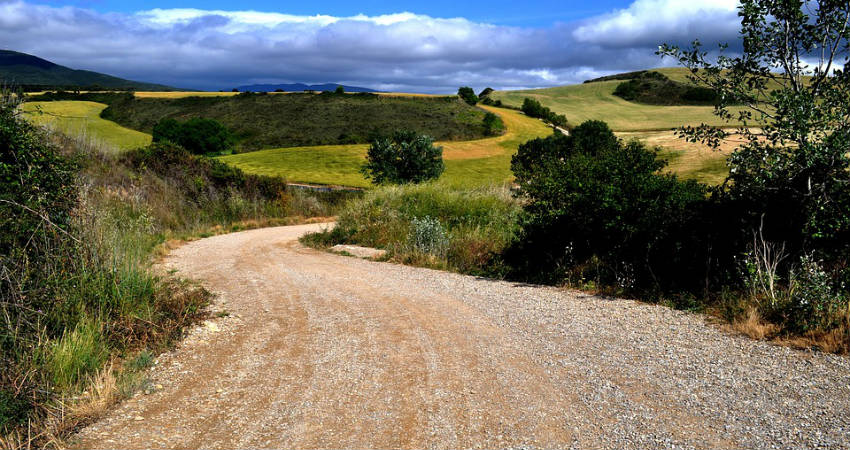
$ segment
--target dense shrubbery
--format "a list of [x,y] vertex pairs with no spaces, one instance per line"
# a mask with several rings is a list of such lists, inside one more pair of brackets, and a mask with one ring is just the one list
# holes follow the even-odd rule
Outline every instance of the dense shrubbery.
[[632,74],[628,80],[618,84],[612,95],[618,96],[628,101],[654,105],[705,105],[714,104],[719,98],[713,89],[703,86],[691,86],[671,80],[661,73],[652,71],[647,71]]
[[236,139],[233,133],[216,120],[200,118],[194,118],[182,123],[172,119],[162,119],[153,127],[152,139],[154,143],[161,142],[168,142],[178,145],[195,154],[208,155],[217,155],[231,153],[235,147]]
[[580,282],[585,279],[608,285],[617,285],[630,292],[699,291],[705,271],[694,258],[706,252],[698,236],[700,212],[707,207],[707,188],[692,181],[684,182],[672,175],[659,173],[664,166],[655,153],[636,141],[623,144],[603,122],[589,121],[575,128],[569,136],[556,135],[543,139],[537,139],[522,145],[512,161],[512,168],[517,178],[518,193],[526,202],[521,222],[522,232],[515,246],[506,253],[507,262],[515,268],[517,276],[544,282]]
[[365,177],[372,180],[376,184],[391,184],[418,183],[437,178],[444,172],[444,165],[442,157],[442,147],[434,147],[432,138],[409,131],[396,131],[391,138],[381,138],[374,141],[371,145],[367,153],[366,161],[361,170]]
[[529,98],[525,98],[521,109],[523,113],[530,117],[538,118],[551,125],[563,128],[567,126],[567,118],[563,115],[556,114],[547,107],[543,106],[539,101]]

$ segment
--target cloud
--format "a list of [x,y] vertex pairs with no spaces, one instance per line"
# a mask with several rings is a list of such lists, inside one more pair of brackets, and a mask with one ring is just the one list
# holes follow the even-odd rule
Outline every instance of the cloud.
[[706,42],[729,40],[735,36],[740,25],[737,15],[738,0],[637,0],[627,8],[588,20],[573,32],[573,37],[579,42],[600,44],[610,47],[629,47],[653,45],[659,44],[659,39],[665,39],[670,42],[690,42],[698,38]]
[[[254,11],[230,11],[190,9],[156,9],[129,14],[105,14],[81,8],[43,6],[20,1],[0,0],[0,47],[31,53],[71,67],[95,70],[129,78],[193,88],[226,89],[242,84],[276,82],[338,82],[384,89],[430,92],[452,92],[460,85],[501,88],[541,87],[570,83],[613,72],[656,66],[661,62],[653,51],[660,42],[702,30],[698,17],[671,0],[638,0],[626,9],[578,23],[557,24],[546,28],[508,27],[470,21],[463,18],[438,18],[406,12],[376,16],[337,17],[324,15],[304,16]],[[721,30],[717,37],[735,38],[734,3],[718,8],[716,2],[694,0],[703,14],[720,14],[712,26]],[[653,8],[667,8],[662,15],[652,13]]]

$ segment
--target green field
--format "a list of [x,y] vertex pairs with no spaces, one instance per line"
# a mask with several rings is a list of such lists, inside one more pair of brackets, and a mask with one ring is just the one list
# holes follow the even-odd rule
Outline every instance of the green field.
[[[513,178],[510,169],[510,158],[520,144],[531,139],[551,134],[552,130],[536,119],[529,118],[515,111],[505,109],[484,107],[501,117],[508,130],[504,135],[492,138],[458,142],[439,142],[443,146],[446,171],[440,181],[452,186],[465,187],[496,183],[508,182]],[[371,184],[360,174],[359,169],[364,160],[368,145],[340,145],[332,146],[282,148],[225,156],[220,159],[249,173],[284,176],[291,181],[310,183],[367,187]]]
[[57,101],[55,102],[32,102],[24,103],[23,110],[31,117],[33,122],[51,127],[71,136],[79,136],[101,142],[106,146],[121,150],[132,149],[149,145],[151,141],[151,135],[123,127],[111,121],[100,118],[100,113],[108,106],[100,103],[75,101]]

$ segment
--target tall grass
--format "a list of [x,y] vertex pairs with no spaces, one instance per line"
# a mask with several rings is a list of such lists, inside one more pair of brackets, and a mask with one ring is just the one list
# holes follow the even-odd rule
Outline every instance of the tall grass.
[[351,243],[386,249],[392,259],[406,263],[453,270],[463,273],[496,276],[501,276],[499,257],[501,250],[513,239],[520,207],[505,185],[463,190],[451,188],[438,183],[425,184],[381,187],[366,193],[363,198],[353,201],[340,213],[336,228],[326,232],[310,235],[304,238],[304,243],[320,247]]
[[[0,447],[60,446],[62,435],[91,419],[144,383],[143,371],[151,356],[171,346],[187,326],[204,317],[210,294],[186,282],[156,275],[151,262],[160,244],[170,239],[178,239],[257,226],[301,222],[307,217],[333,215],[350,193],[289,192],[281,179],[247,176],[237,169],[172,148],[154,147],[122,153],[93,140],[40,132],[17,119],[5,117],[4,130],[13,130],[10,139],[32,144],[57,161],[74,161],[73,172],[52,172],[53,165],[47,164],[38,183],[61,176],[70,181],[67,203],[32,204],[31,211],[3,203],[0,224],[5,237],[0,244],[0,389]],[[30,198],[28,192],[43,188],[32,181],[0,192]],[[13,161],[19,144],[15,143],[8,150]]]

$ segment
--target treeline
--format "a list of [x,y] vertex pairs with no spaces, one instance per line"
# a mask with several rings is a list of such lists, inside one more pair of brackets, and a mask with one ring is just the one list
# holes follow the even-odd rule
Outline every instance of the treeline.
[[564,115],[557,114],[547,107],[543,106],[539,101],[529,98],[525,98],[522,105],[521,109],[523,113],[530,117],[537,118],[551,125],[562,128],[566,128],[568,124],[567,119]]

